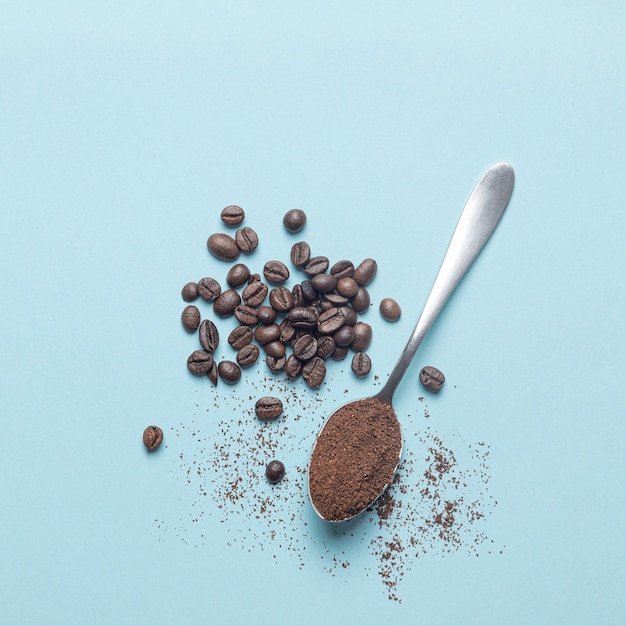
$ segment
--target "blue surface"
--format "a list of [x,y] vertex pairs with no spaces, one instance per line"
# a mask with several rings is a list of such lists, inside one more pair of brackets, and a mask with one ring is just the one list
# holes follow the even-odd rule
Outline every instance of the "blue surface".
[[[0,11],[0,228],[1,294],[0,621],[4,624],[408,624],[623,624],[626,551],[623,537],[625,456],[624,201],[625,9],[621,2],[364,3],[128,2],[117,8],[108,3],[4,2]],[[357,382],[346,364],[334,364],[321,391],[266,380],[263,367],[248,372],[241,387],[216,389],[188,375],[184,363],[196,342],[180,328],[181,285],[206,275],[224,279],[227,266],[208,257],[205,238],[220,228],[219,211],[231,202],[243,206],[262,243],[247,261],[257,269],[271,256],[286,260],[292,242],[304,237],[319,254],[356,260],[375,255],[380,269],[371,290],[373,303],[388,295],[400,301],[404,314],[397,324],[384,323],[374,309],[365,317],[375,328],[372,376]],[[337,532],[312,518],[296,467],[305,466],[315,431],[336,403],[368,394],[385,380],[418,317],[463,204],[480,175],[494,162],[511,161],[518,181],[508,210],[494,237],[431,331],[397,395],[397,408],[405,432],[406,487],[397,519],[380,527],[375,514]],[[438,441],[455,452],[466,514],[472,497],[483,516],[455,544],[432,537],[396,555],[397,601],[391,600],[379,570],[386,564],[374,542],[418,532],[399,516],[424,511],[419,491],[429,447]],[[284,395],[287,413],[260,444],[248,399],[268,390]],[[418,399],[417,373],[423,364],[438,365],[448,378],[442,394]],[[270,449],[288,464],[287,482],[271,489],[258,474]],[[310,216],[305,232],[293,238],[281,229],[282,214],[297,205]],[[164,427],[166,444],[153,456],[143,450],[140,433],[152,422]],[[243,478],[241,499],[227,500],[227,480]]]

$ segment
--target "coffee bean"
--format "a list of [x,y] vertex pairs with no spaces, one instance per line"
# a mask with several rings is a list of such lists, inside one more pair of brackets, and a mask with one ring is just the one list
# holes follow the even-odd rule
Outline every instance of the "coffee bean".
[[243,300],[248,306],[257,307],[265,300],[269,289],[267,285],[259,280],[254,280],[245,287],[242,293]]
[[219,343],[219,333],[215,324],[210,320],[205,320],[200,324],[199,335],[199,341],[204,350],[211,353],[215,352]]
[[342,295],[349,298],[354,297],[358,293],[359,287],[358,283],[354,279],[350,277],[345,277],[338,280],[337,285],[337,291]]
[[347,297],[342,295],[335,291],[328,293],[324,294],[324,296],[328,302],[329,302],[333,305],[337,306],[341,306],[346,304],[350,301]]
[[196,350],[187,358],[187,366],[190,372],[198,376],[206,375],[212,367],[214,359],[211,353],[201,350]]
[[231,267],[227,275],[226,280],[230,287],[235,288],[240,286],[247,282],[250,276],[250,270],[246,265],[242,263],[238,263]]
[[285,357],[285,346],[280,340],[275,340],[262,345],[267,355],[279,359]]
[[286,362],[285,356],[280,357],[278,358],[268,354],[265,359],[268,367],[272,372],[276,373],[280,372],[284,369]]
[[242,367],[248,367],[252,365],[256,362],[258,358],[260,353],[259,348],[255,345],[250,343],[244,346],[237,352],[236,359],[237,363]]
[[273,324],[263,325],[258,326],[254,331],[254,336],[255,340],[262,344],[266,344],[280,339],[281,331],[280,326],[274,323]]
[[207,239],[207,246],[212,255],[221,260],[227,261],[236,259],[239,255],[240,250],[235,240],[229,235],[222,233],[214,233]]
[[161,444],[163,440],[163,432],[161,428],[153,425],[146,428],[143,433],[143,441],[144,445],[149,452],[153,452],[157,450]]
[[306,221],[306,216],[305,212],[300,209],[292,209],[285,214],[283,218],[283,223],[285,227],[290,233],[294,233],[298,232],[304,228]]
[[221,286],[214,278],[206,277],[199,280],[197,284],[198,292],[203,299],[208,302],[214,301],[221,293]]
[[240,380],[241,376],[241,370],[239,366],[235,363],[228,360],[223,360],[218,365],[218,373],[220,377],[225,383],[230,384],[235,384]]
[[309,261],[302,268],[305,273],[309,276],[313,276],[324,272],[328,269],[329,265],[329,261],[327,257],[323,256],[317,256],[309,259]]
[[246,227],[236,230],[235,239],[236,244],[241,251],[248,254],[254,251],[258,245],[258,237],[256,233],[252,228]]
[[337,279],[331,274],[321,273],[313,276],[311,280],[312,284],[316,291],[320,293],[327,293],[333,291],[337,286]]
[[258,308],[257,311],[258,320],[260,324],[270,324],[274,322],[276,318],[276,311],[269,306],[263,305]]
[[286,287],[282,286],[270,290],[269,297],[270,304],[275,311],[279,313],[287,313],[293,306],[293,297],[290,290]]
[[292,354],[287,358],[284,369],[286,374],[289,378],[295,379],[301,374],[302,368],[302,362],[295,356]]
[[317,342],[317,356],[324,359],[331,355],[334,351],[336,347],[335,341],[333,337],[328,335],[318,337]]
[[288,317],[295,329],[301,329],[308,330],[314,327],[316,324],[318,317],[316,309],[312,307],[294,307],[288,311]]
[[283,412],[283,402],[278,398],[267,396],[258,399],[255,404],[255,414],[259,419],[264,420],[274,419],[280,416]]
[[305,334],[295,341],[293,348],[293,354],[302,361],[307,361],[316,355],[318,346],[317,341],[313,335],[309,334]]
[[308,385],[313,388],[318,388],[322,383],[326,374],[326,367],[324,360],[316,356],[305,364],[302,369],[302,375]]
[[342,260],[334,264],[330,269],[330,273],[336,277],[338,281],[345,277],[352,278],[355,270],[354,264],[348,260]]
[[285,318],[279,326],[280,328],[280,341],[284,343],[290,342],[294,337],[296,333],[296,329],[288,318]]
[[335,305],[329,301],[325,300],[323,300],[318,305],[320,313],[327,311],[333,308],[334,308]]
[[319,296],[312,283],[311,279],[305,279],[300,285],[302,292],[303,297],[307,302],[312,303],[318,300]]
[[349,306],[342,306],[340,308],[344,314],[345,318],[345,325],[350,326],[354,326],[357,320],[357,314],[353,308]]
[[351,303],[354,310],[359,313],[362,313],[368,310],[370,306],[370,297],[369,293],[365,287],[360,287],[356,294],[352,299]]
[[218,382],[218,370],[216,360],[215,362],[215,358],[211,367],[207,373],[207,376],[214,386],[217,386]]
[[248,280],[248,284],[249,284],[256,281],[260,281],[261,279],[260,274],[256,273],[252,274],[251,274]]
[[355,338],[350,347],[357,352],[361,352],[367,350],[370,345],[372,338],[372,327],[368,324],[364,322],[357,322],[354,327]]
[[382,317],[386,320],[392,322],[396,321],[400,318],[401,314],[401,310],[400,306],[396,301],[391,298],[384,298],[381,302],[379,307]]
[[360,263],[355,269],[353,276],[354,280],[361,286],[366,286],[373,280],[377,272],[377,264],[375,260],[370,258],[367,258]]
[[333,335],[336,345],[342,347],[350,346],[354,340],[355,336],[355,332],[353,326],[344,325],[337,331]]
[[224,208],[221,213],[221,218],[224,223],[229,226],[235,226],[240,224],[244,220],[245,216],[244,210],[240,207],[235,205],[231,205]]
[[187,305],[183,310],[181,316],[181,320],[184,328],[189,332],[195,332],[199,325],[201,317],[199,309],[193,305]]
[[346,323],[346,314],[344,309],[348,307],[334,307],[320,314],[318,318],[317,325],[318,331],[322,334],[333,334]]
[[263,274],[267,281],[273,284],[283,284],[289,277],[290,273],[286,265],[279,261],[272,260],[266,263],[263,269]]
[[292,264],[297,267],[301,267],[305,265],[310,259],[310,252],[311,254],[309,243],[302,241],[294,244],[291,249],[290,256]]
[[433,391],[439,391],[442,387],[445,381],[445,376],[441,371],[434,367],[430,366],[425,366],[421,371],[419,375],[420,382],[427,388]]
[[266,477],[270,483],[274,484],[280,482],[284,477],[286,472],[284,464],[280,461],[276,460],[272,460],[267,464],[266,469]]
[[258,317],[256,309],[244,304],[240,304],[235,308],[234,312],[234,316],[240,324],[251,326],[258,324]]
[[343,360],[346,356],[348,354],[349,348],[346,346],[336,346],[335,349],[331,355],[332,360]]
[[305,306],[306,302],[303,294],[301,284],[296,284],[292,289],[293,307],[300,307]]
[[253,332],[250,327],[242,325],[235,328],[230,333],[228,338],[228,342],[234,349],[238,350],[252,341],[253,336]]
[[219,295],[214,302],[213,309],[216,315],[223,318],[232,315],[235,309],[241,302],[241,297],[234,289],[228,289]]
[[359,376],[359,377],[367,375],[371,369],[371,360],[369,356],[364,352],[358,352],[354,354],[352,361],[351,368],[355,375]]
[[198,297],[198,287],[197,283],[193,282],[189,282],[185,284],[181,291],[182,299],[187,302],[191,302],[195,301]]

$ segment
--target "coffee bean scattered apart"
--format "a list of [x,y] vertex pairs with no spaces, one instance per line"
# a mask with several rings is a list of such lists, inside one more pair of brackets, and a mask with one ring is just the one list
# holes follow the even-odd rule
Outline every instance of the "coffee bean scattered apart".
[[197,283],[193,282],[188,282],[182,289],[181,294],[184,301],[188,302],[192,302],[196,300],[199,296]]
[[443,373],[435,367],[430,366],[426,366],[420,371],[419,378],[423,386],[433,391],[439,391],[442,387],[445,381],[445,377]]
[[283,402],[278,398],[268,396],[257,399],[255,406],[255,414],[259,419],[264,420],[274,419],[280,416],[283,411]]
[[225,383],[230,384],[235,384],[240,380],[241,376],[241,370],[238,364],[228,360],[224,360],[219,363],[217,368],[219,376]]
[[285,475],[285,468],[284,464],[280,461],[276,460],[272,460],[267,464],[266,469],[266,477],[270,483],[276,483],[281,481]]
[[285,214],[283,219],[283,223],[285,227],[289,232],[294,233],[298,232],[303,229],[306,223],[306,216],[305,212],[300,209],[292,209]]
[[359,376],[359,377],[367,375],[371,369],[371,360],[369,356],[364,352],[357,352],[353,357],[352,361],[351,368],[355,375]]
[[255,231],[249,227],[245,227],[237,230],[235,236],[235,241],[236,245],[243,253],[248,254],[254,251],[258,245],[258,237]]
[[216,258],[227,261],[236,259],[240,253],[240,249],[235,240],[229,235],[222,233],[215,233],[210,235],[207,241],[207,246],[209,250]]
[[162,429],[157,426],[151,425],[146,428],[143,433],[143,442],[148,451],[152,452],[158,449],[161,444],[163,440],[163,433]]
[[383,318],[388,321],[392,322],[396,321],[400,318],[401,314],[401,310],[400,306],[394,299],[390,298],[385,298],[381,300],[380,307],[380,312]]
[[195,332],[200,324],[201,315],[199,309],[193,305],[189,305],[185,307],[181,315],[181,320],[184,328],[189,332]]
[[221,213],[221,218],[224,223],[229,226],[234,226],[238,225],[242,223],[245,217],[245,211],[240,207],[235,205],[231,205],[224,208]]

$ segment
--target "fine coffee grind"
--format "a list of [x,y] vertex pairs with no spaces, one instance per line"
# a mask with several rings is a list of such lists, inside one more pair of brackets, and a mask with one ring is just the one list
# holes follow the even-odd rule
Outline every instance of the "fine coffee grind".
[[318,437],[311,459],[309,470],[309,490],[311,499],[318,513],[327,521],[341,521],[357,514],[373,503],[392,481],[402,447],[402,438],[399,424],[392,407],[375,399],[363,399],[346,405],[335,412]]

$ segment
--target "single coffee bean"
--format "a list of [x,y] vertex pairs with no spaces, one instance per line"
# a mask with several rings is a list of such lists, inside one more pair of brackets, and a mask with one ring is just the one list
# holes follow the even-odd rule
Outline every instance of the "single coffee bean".
[[309,261],[311,253],[309,243],[302,241],[294,244],[291,249],[290,255],[291,261],[295,267],[302,267]]
[[245,287],[242,293],[243,300],[248,306],[257,307],[265,300],[269,289],[267,285],[259,280],[254,280]]
[[199,341],[204,350],[211,353],[215,352],[219,343],[219,333],[217,327],[211,320],[205,319],[201,324],[199,330]]
[[216,360],[215,362],[215,358],[211,367],[207,373],[207,376],[214,386],[217,386],[218,382],[218,370]]
[[222,292],[215,300],[213,304],[213,309],[216,315],[223,318],[232,315],[237,307],[241,302],[241,297],[234,289],[229,289]]
[[261,344],[266,344],[280,339],[281,331],[280,326],[275,323],[265,325],[260,325],[255,328],[254,333],[254,339]]
[[303,229],[306,223],[306,216],[305,212],[300,209],[292,209],[285,214],[283,218],[283,223],[285,227],[290,233],[294,233],[298,232]]
[[305,273],[309,276],[313,276],[324,272],[328,269],[329,265],[329,259],[324,256],[317,256],[309,259],[309,261],[302,268]]
[[242,325],[233,329],[229,335],[228,342],[234,349],[238,350],[252,341],[253,336],[253,332],[249,326]]
[[317,342],[317,356],[324,359],[331,355],[334,351],[336,347],[335,341],[333,337],[328,335],[318,337]]
[[262,420],[274,419],[280,416],[283,412],[283,402],[278,398],[267,396],[258,399],[255,404],[255,413],[258,418]]
[[296,329],[288,318],[286,318],[279,324],[280,330],[280,341],[286,344],[291,341],[294,337],[296,333]]
[[149,452],[153,452],[158,449],[161,444],[163,440],[163,432],[161,428],[153,425],[146,428],[143,433],[143,441],[144,445]]
[[317,341],[313,335],[309,334],[305,334],[295,341],[293,348],[293,354],[302,361],[307,361],[316,355],[318,346]]
[[287,358],[284,369],[286,374],[289,378],[294,379],[300,376],[302,369],[302,362],[295,356],[292,354]]
[[284,477],[286,472],[284,464],[280,461],[276,460],[272,460],[267,464],[266,469],[266,477],[270,483],[274,484],[280,482]]
[[214,301],[221,293],[221,286],[214,278],[206,277],[199,280],[197,284],[198,293],[202,298],[208,302]]
[[254,364],[258,359],[260,353],[259,348],[255,345],[250,343],[244,346],[237,352],[236,359],[237,363],[242,367],[248,367]]
[[345,325],[349,326],[353,326],[357,321],[357,313],[352,307],[348,306],[343,306],[339,308],[343,311],[345,318]]
[[355,269],[354,265],[351,261],[347,260],[342,260],[334,264],[330,269],[330,273],[336,277],[338,281],[342,279],[347,277],[351,278],[353,276]]
[[364,352],[358,352],[353,355],[352,361],[351,368],[355,375],[359,376],[359,377],[367,375],[371,369],[371,360],[369,356]]
[[303,294],[301,284],[297,284],[292,288],[292,292],[293,306],[296,307],[300,307],[305,306],[306,302]]
[[302,375],[308,385],[313,388],[318,388],[322,383],[326,374],[326,366],[324,360],[316,356],[305,364],[302,369]]
[[288,311],[288,318],[296,329],[301,329],[308,330],[314,327],[316,324],[318,317],[316,309],[312,307],[294,307]]
[[329,310],[333,308],[334,308],[335,305],[329,301],[328,300],[324,300],[319,303],[319,312],[321,313]]
[[240,380],[241,376],[241,370],[239,366],[235,363],[228,360],[223,360],[218,365],[218,373],[220,377],[225,383],[230,384],[235,384]]
[[355,336],[355,332],[353,326],[344,325],[337,331],[333,335],[336,345],[342,347],[350,346],[354,340]]
[[183,310],[181,317],[182,324],[186,331],[191,332],[195,332],[199,325],[201,317],[199,309],[193,305],[187,305]]
[[293,297],[290,290],[286,287],[282,286],[270,290],[269,297],[270,304],[275,311],[279,313],[287,313],[293,306]]
[[221,213],[221,218],[224,223],[229,226],[235,226],[240,224],[244,220],[245,216],[244,210],[240,207],[235,205],[231,205],[224,208]]
[[191,302],[195,301],[198,297],[199,293],[198,292],[198,287],[197,283],[193,282],[189,282],[185,284],[181,291],[182,299],[187,302]]
[[214,359],[211,353],[201,350],[196,350],[187,358],[187,366],[190,372],[198,376],[206,375],[212,367]]
[[318,331],[322,334],[333,334],[346,323],[346,315],[344,311],[344,307],[334,307],[321,313],[318,318],[317,325]]
[[377,264],[374,259],[368,258],[361,262],[355,269],[353,276],[354,280],[361,286],[366,286],[373,280],[377,272]]
[[335,349],[331,355],[332,360],[341,360],[345,359],[346,355],[348,354],[349,348],[346,346],[336,346]]
[[358,352],[363,352],[369,348],[372,338],[372,327],[367,323],[358,321],[354,326],[355,338],[351,345],[352,349]]
[[262,345],[267,355],[279,359],[285,357],[285,346],[280,340],[275,340]]
[[362,313],[368,310],[370,306],[370,297],[369,293],[365,287],[360,287],[356,294],[352,299],[351,303],[354,310],[358,313]]
[[236,230],[235,239],[236,244],[241,251],[248,254],[254,251],[258,245],[258,237],[256,233],[252,228],[246,227]]
[[310,303],[315,302],[318,298],[318,294],[313,285],[311,279],[305,279],[300,285],[304,299]]
[[382,317],[386,320],[392,322],[396,321],[400,318],[401,314],[401,310],[400,306],[394,299],[390,298],[384,298],[381,302],[379,307]]
[[434,367],[430,366],[425,366],[421,371],[419,375],[420,382],[427,388],[433,391],[439,391],[442,387],[445,381],[445,376],[441,371]]
[[258,324],[258,317],[256,309],[245,304],[240,304],[235,308],[234,312],[234,316],[240,324],[251,326]]
[[231,267],[227,275],[226,280],[230,287],[235,288],[240,286],[247,282],[250,276],[250,270],[246,265],[242,263],[238,263]]
[[207,246],[212,255],[221,260],[227,261],[236,259],[239,255],[240,250],[235,240],[229,235],[222,233],[214,233],[207,239]]
[[281,372],[284,368],[286,363],[286,356],[278,357],[278,358],[268,354],[265,359],[268,367],[272,372],[277,373]]
[[248,279],[248,284],[249,284],[256,281],[260,281],[261,279],[260,274],[256,273],[253,274],[252,273]]
[[270,324],[274,322],[276,318],[276,311],[269,306],[263,305],[258,308],[257,311],[258,320],[260,324]]
[[273,284],[283,284],[289,277],[290,273],[286,265],[279,261],[272,260],[266,263],[263,269],[263,274],[267,281]]
[[313,276],[311,280],[312,284],[316,291],[325,294],[334,290],[337,286],[337,279],[331,274],[321,273]]
[[324,296],[328,302],[335,306],[341,306],[346,304],[350,301],[347,297],[342,295],[335,291],[324,294]]
[[350,277],[345,277],[338,280],[337,285],[337,291],[342,295],[349,298],[354,297],[358,293],[359,287],[358,283],[354,279]]

